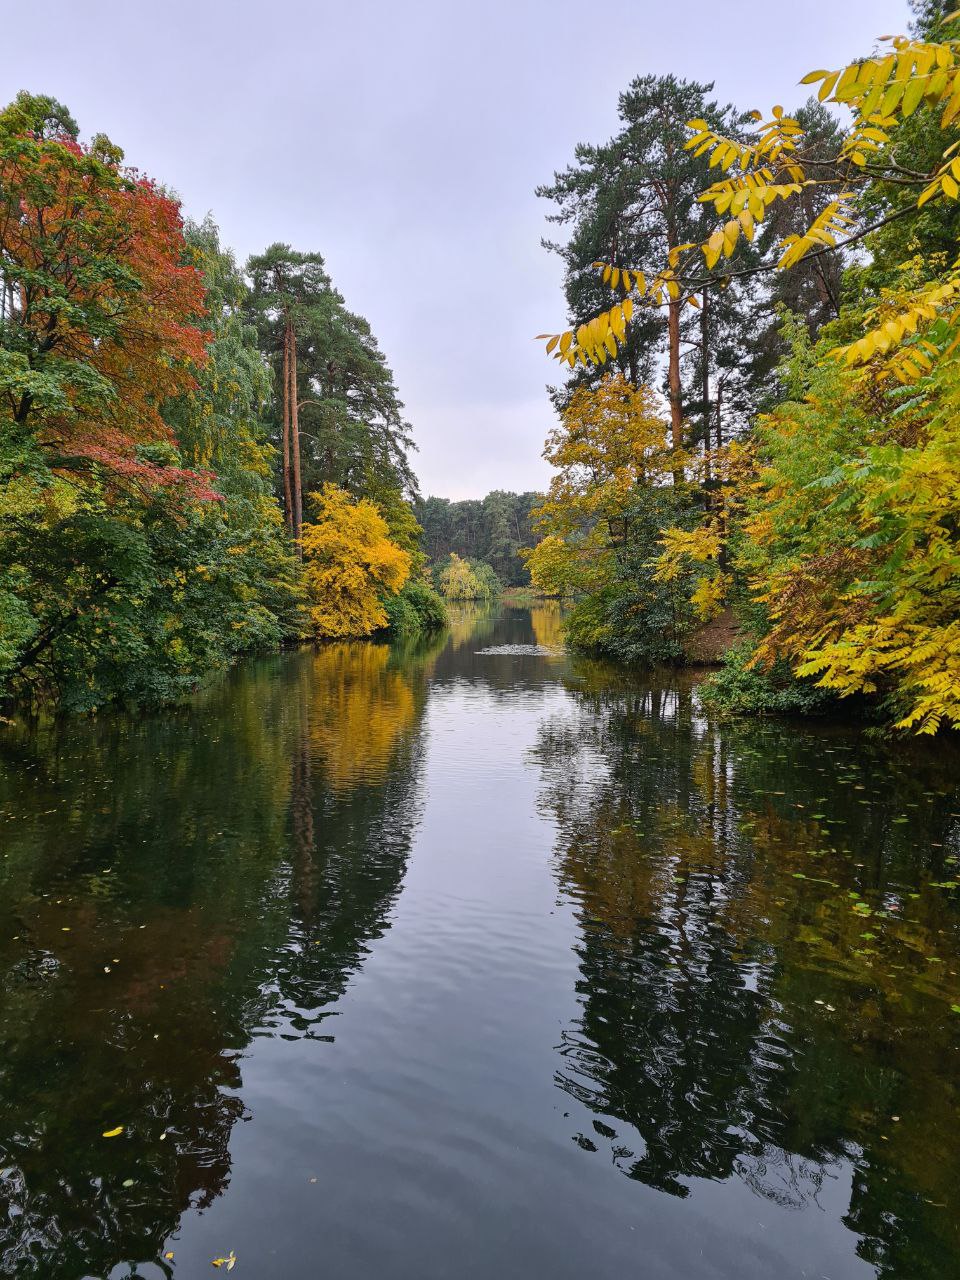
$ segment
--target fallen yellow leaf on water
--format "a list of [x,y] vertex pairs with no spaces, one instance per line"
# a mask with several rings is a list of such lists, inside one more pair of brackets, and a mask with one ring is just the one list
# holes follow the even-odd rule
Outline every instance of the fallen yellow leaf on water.
[[124,1131],[124,1126],[120,1125],[110,1130],[103,1132],[102,1136],[105,1138],[112,1138],[120,1135]]
[[164,1258],[167,1260],[173,1260],[175,1255],[173,1251],[169,1251],[164,1254]]
[[234,1252],[231,1250],[229,1255],[212,1260],[212,1265],[217,1268],[224,1267],[228,1272],[233,1270],[237,1260]]

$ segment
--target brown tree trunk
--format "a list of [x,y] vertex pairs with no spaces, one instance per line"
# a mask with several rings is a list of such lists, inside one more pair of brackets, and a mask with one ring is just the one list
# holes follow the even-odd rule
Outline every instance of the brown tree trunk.
[[702,388],[703,440],[705,458],[705,467],[704,476],[707,489],[711,487],[710,449],[710,396],[709,379],[710,367],[708,293],[706,287],[702,293],[701,312],[701,366]]
[[723,437],[722,404],[722,396],[723,386],[721,381],[717,387],[716,420],[716,449],[719,451],[723,449],[724,442]]
[[284,330],[283,355],[283,380],[282,401],[283,417],[282,440],[282,459],[284,506],[285,515],[288,532],[293,533],[293,508],[290,466],[290,382],[289,374],[290,362],[290,327],[288,321]]
[[682,428],[683,420],[680,369],[680,300],[670,300],[668,304],[668,390],[671,424],[671,445],[676,450],[682,447]]
[[[670,300],[668,304],[668,394],[670,409],[671,433],[671,448],[675,453],[683,447],[682,430],[683,420],[680,372],[680,300]],[[678,466],[673,472],[673,484],[678,487],[683,481],[683,470]]]
[[290,357],[289,380],[290,412],[290,427],[292,454],[293,518],[293,535],[296,545],[297,555],[302,558],[301,534],[302,530],[302,490],[298,400],[297,361],[295,336],[290,324]]

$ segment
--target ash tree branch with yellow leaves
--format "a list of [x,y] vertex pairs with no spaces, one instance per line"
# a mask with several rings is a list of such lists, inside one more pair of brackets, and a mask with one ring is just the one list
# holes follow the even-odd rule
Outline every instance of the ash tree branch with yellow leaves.
[[[960,118],[960,9],[945,18],[947,34],[937,42],[903,36],[882,37],[889,50],[840,68],[810,72],[800,83],[819,86],[818,101],[848,108],[853,118],[833,161],[809,160],[804,155],[805,134],[798,122],[776,106],[767,120],[754,111],[755,136],[746,142],[717,134],[703,118],[690,121],[687,147],[720,172],[717,180],[698,197],[723,219],[703,242],[672,247],[661,269],[651,275],[599,261],[593,264],[605,284],[622,293],[615,304],[572,330],[539,335],[550,355],[569,366],[604,365],[618,350],[637,307],[699,306],[697,293],[717,281],[708,274],[732,257],[741,241],[751,242],[778,202],[797,201],[810,188],[836,192],[803,232],[787,236],[778,245],[776,258],[728,275],[756,275],[793,268],[810,257],[849,249],[889,222],[919,212],[929,200],[960,199],[960,142],[946,147],[933,172],[919,173],[899,164],[891,150],[892,130],[922,107],[939,109],[944,130]],[[916,345],[918,331],[942,314],[953,327],[960,317],[956,295],[960,289],[960,266],[954,265],[947,280],[917,294],[898,316],[884,315],[858,341],[837,351],[848,363],[861,363],[880,355],[891,357],[891,372],[903,381],[912,374],[892,357],[902,344]],[[917,203],[860,227],[855,204],[864,184],[878,180],[918,186]]]

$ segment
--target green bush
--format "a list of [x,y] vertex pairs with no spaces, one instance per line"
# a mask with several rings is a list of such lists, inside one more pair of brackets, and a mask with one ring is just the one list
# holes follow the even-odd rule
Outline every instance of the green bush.
[[385,629],[390,635],[405,636],[435,632],[443,629],[448,621],[446,608],[442,599],[430,584],[420,579],[408,581],[399,593],[387,597],[383,602],[389,620]]
[[750,667],[751,647],[747,644],[739,644],[730,649],[724,657],[723,667],[704,681],[699,688],[700,697],[707,707],[723,716],[772,714],[814,716],[828,714],[836,710],[838,699],[832,691],[819,688],[811,681],[798,679],[786,662],[778,662],[768,671]]

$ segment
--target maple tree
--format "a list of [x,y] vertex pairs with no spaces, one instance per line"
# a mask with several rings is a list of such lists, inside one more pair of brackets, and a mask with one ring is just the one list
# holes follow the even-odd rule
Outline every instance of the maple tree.
[[164,701],[179,695],[245,648],[278,643],[295,623],[297,589],[278,539],[268,457],[253,416],[265,389],[256,346],[236,328],[237,283],[210,233],[189,245],[177,203],[154,183],[123,164],[122,154],[103,135],[82,147],[70,114],[53,100],[22,95],[0,115],[0,598],[0,671],[13,694],[88,709],[109,700]]
[[150,488],[180,486],[188,496],[209,501],[217,496],[205,475],[180,468],[163,457],[138,454],[139,445],[173,445],[174,438],[161,413],[163,402],[188,390],[205,355],[205,336],[197,321],[203,312],[203,283],[196,268],[183,260],[184,241],[178,204],[150,180],[123,166],[121,153],[101,134],[86,148],[66,131],[44,132],[46,102],[23,95],[13,109],[0,115],[0,254],[3,354],[0,387],[8,433],[24,455],[10,478],[27,473],[30,456],[38,454],[58,474],[89,478],[95,467],[106,485]]

